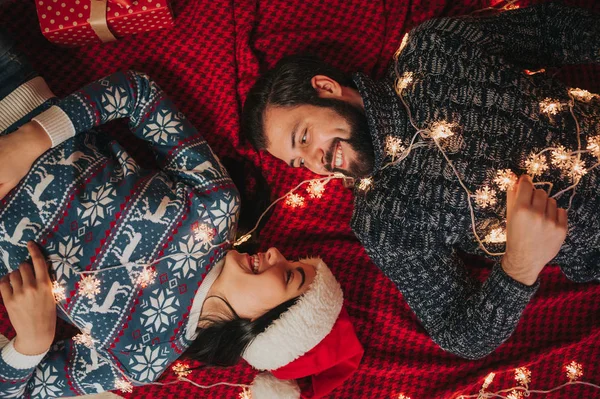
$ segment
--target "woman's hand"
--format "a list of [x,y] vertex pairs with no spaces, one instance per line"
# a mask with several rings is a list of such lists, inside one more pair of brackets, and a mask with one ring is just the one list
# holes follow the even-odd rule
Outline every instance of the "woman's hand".
[[54,339],[56,324],[56,305],[47,265],[40,250],[35,243],[29,242],[27,247],[32,259],[33,267],[28,263],[22,263],[18,269],[12,272],[0,280],[0,291],[11,323],[17,334],[14,346],[17,352],[26,355],[36,355],[46,352],[50,347]]
[[556,201],[548,196],[544,190],[536,189],[530,177],[524,174],[519,180],[516,187],[507,191],[507,234],[506,251],[502,260],[502,266],[506,273],[514,279],[526,285],[534,284],[539,274],[546,264],[552,260],[558,253],[566,237],[567,231],[567,211],[557,207]]
[[29,171],[35,160],[51,147],[51,140],[42,127],[37,122],[29,122],[14,132],[8,135],[0,136],[0,199],[4,198],[20,181]]

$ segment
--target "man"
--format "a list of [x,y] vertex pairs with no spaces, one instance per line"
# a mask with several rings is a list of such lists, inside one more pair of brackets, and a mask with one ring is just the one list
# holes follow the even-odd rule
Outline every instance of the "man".
[[[568,278],[582,283],[600,277],[600,250],[598,170],[593,168],[600,160],[600,110],[598,97],[582,90],[570,90],[546,74],[531,72],[545,67],[600,61],[600,18],[584,11],[550,3],[485,18],[450,18],[428,21],[410,32],[396,54],[396,59],[385,80],[376,82],[361,73],[350,77],[312,57],[296,56],[284,59],[258,80],[246,99],[243,120],[250,141],[293,167],[305,167],[318,174],[338,172],[364,179],[356,189],[352,228],[375,263],[393,280],[434,341],[444,349],[468,359],[482,358],[493,351],[512,334],[523,310],[538,288],[537,278],[544,265],[554,258]],[[484,255],[496,262],[483,285],[469,276],[459,255],[463,252]],[[565,239],[569,208],[569,236]]]

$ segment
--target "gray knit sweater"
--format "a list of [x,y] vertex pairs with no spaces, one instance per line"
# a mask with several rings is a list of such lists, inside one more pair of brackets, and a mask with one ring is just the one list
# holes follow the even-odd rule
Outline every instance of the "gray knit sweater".
[[[546,74],[526,75],[523,70],[568,64],[600,62],[600,18],[584,11],[550,4],[483,18],[447,18],[428,21],[410,32],[408,41],[397,62],[399,72],[413,72],[413,82],[402,93],[419,128],[440,120],[458,124],[460,133],[442,144],[471,193],[487,184],[492,187],[496,169],[510,169],[518,175],[525,173],[524,162],[531,152],[558,144],[577,150],[574,120],[567,109],[550,118],[540,112],[540,101],[549,96],[565,104],[569,101],[566,87]],[[402,162],[382,170],[390,160],[384,152],[384,137],[393,136],[408,142],[416,131],[409,122],[406,110],[393,88],[395,76],[393,65],[386,80],[375,82],[361,74],[355,75],[355,82],[364,101],[369,127],[375,146],[376,163],[373,188],[366,192],[356,189],[352,227],[371,258],[397,286],[432,338],[443,349],[469,359],[481,358],[492,352],[512,334],[524,309],[539,285],[525,286],[507,276],[501,267],[499,257],[492,257],[496,262],[487,280],[482,283],[471,277],[458,255],[460,251],[483,255],[472,232],[467,196],[445,159],[434,145],[417,148]],[[569,234],[556,260],[568,277],[576,281],[587,281],[600,276],[600,174],[596,168],[582,179],[569,214]],[[493,228],[502,226],[505,214],[505,193],[498,192],[498,203],[490,208],[475,207],[476,228],[482,238]],[[600,133],[600,102],[596,99],[588,103],[576,101],[575,112],[581,125],[583,146],[587,137]],[[551,168],[540,178],[555,182],[554,193],[571,183]],[[489,250],[502,253],[505,244],[487,244]],[[559,199],[559,206],[567,207],[569,194]],[[594,159],[584,158],[591,167]]]

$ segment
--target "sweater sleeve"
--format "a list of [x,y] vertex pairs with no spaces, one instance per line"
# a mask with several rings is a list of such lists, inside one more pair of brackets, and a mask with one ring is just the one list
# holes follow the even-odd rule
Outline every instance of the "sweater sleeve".
[[[395,226],[386,224],[393,224],[393,220],[382,220],[380,225],[385,231],[375,232],[373,236],[377,243],[366,243],[367,252],[376,264],[395,284],[434,342],[447,351],[464,358],[475,359],[487,356],[510,337],[516,327],[524,309],[537,290],[538,284],[527,286],[515,281],[506,274],[498,262],[493,268],[486,281],[482,284],[471,276],[456,251],[438,240],[434,241],[424,225],[423,228],[402,225],[402,232],[411,232],[404,234]],[[410,244],[403,241],[409,240]]]
[[0,398],[18,398],[25,397],[34,399],[75,396],[101,392],[118,389],[117,384],[122,375],[111,365],[101,358],[111,356],[105,353],[99,357],[97,351],[76,343],[72,340],[60,341],[53,345],[48,353],[37,356],[26,356],[19,353],[14,349],[13,341],[7,342],[1,350],[0,363]]
[[207,181],[229,180],[229,176],[204,139],[153,80],[144,74],[132,71],[116,73],[92,83],[63,99],[56,105],[34,118],[45,130],[51,139],[53,147],[74,136],[88,131],[94,127],[118,118],[128,118],[131,133],[150,144],[163,171],[193,187],[199,187],[205,185]]
[[[482,49],[484,53],[500,56],[524,68],[536,68],[558,66],[569,64],[600,63],[600,15],[595,15],[585,9],[570,7],[554,3],[544,3],[536,6],[503,12],[496,15],[485,17],[471,17],[445,18],[428,21],[415,29],[415,33],[429,34],[435,32],[439,34],[442,41],[448,40],[447,45],[458,49],[464,43],[470,43]],[[457,57],[462,54],[457,52]]]

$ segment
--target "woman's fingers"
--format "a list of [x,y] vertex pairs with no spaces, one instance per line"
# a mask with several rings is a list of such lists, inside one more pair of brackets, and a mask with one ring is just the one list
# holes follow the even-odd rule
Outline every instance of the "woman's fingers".
[[27,243],[27,247],[31,257],[35,272],[35,277],[37,281],[42,282],[49,282],[50,278],[46,261],[38,246],[32,241]]
[[22,283],[24,287],[29,286],[35,286],[36,280],[35,282],[35,277],[33,273],[33,270],[30,264],[26,262],[20,264],[18,272],[20,273],[22,281]]
[[8,275],[4,275],[0,280],[0,293],[5,303],[12,298],[13,292],[10,283]]
[[19,269],[18,269],[8,274],[11,286],[14,294],[19,293],[22,289],[23,282],[20,271]]

